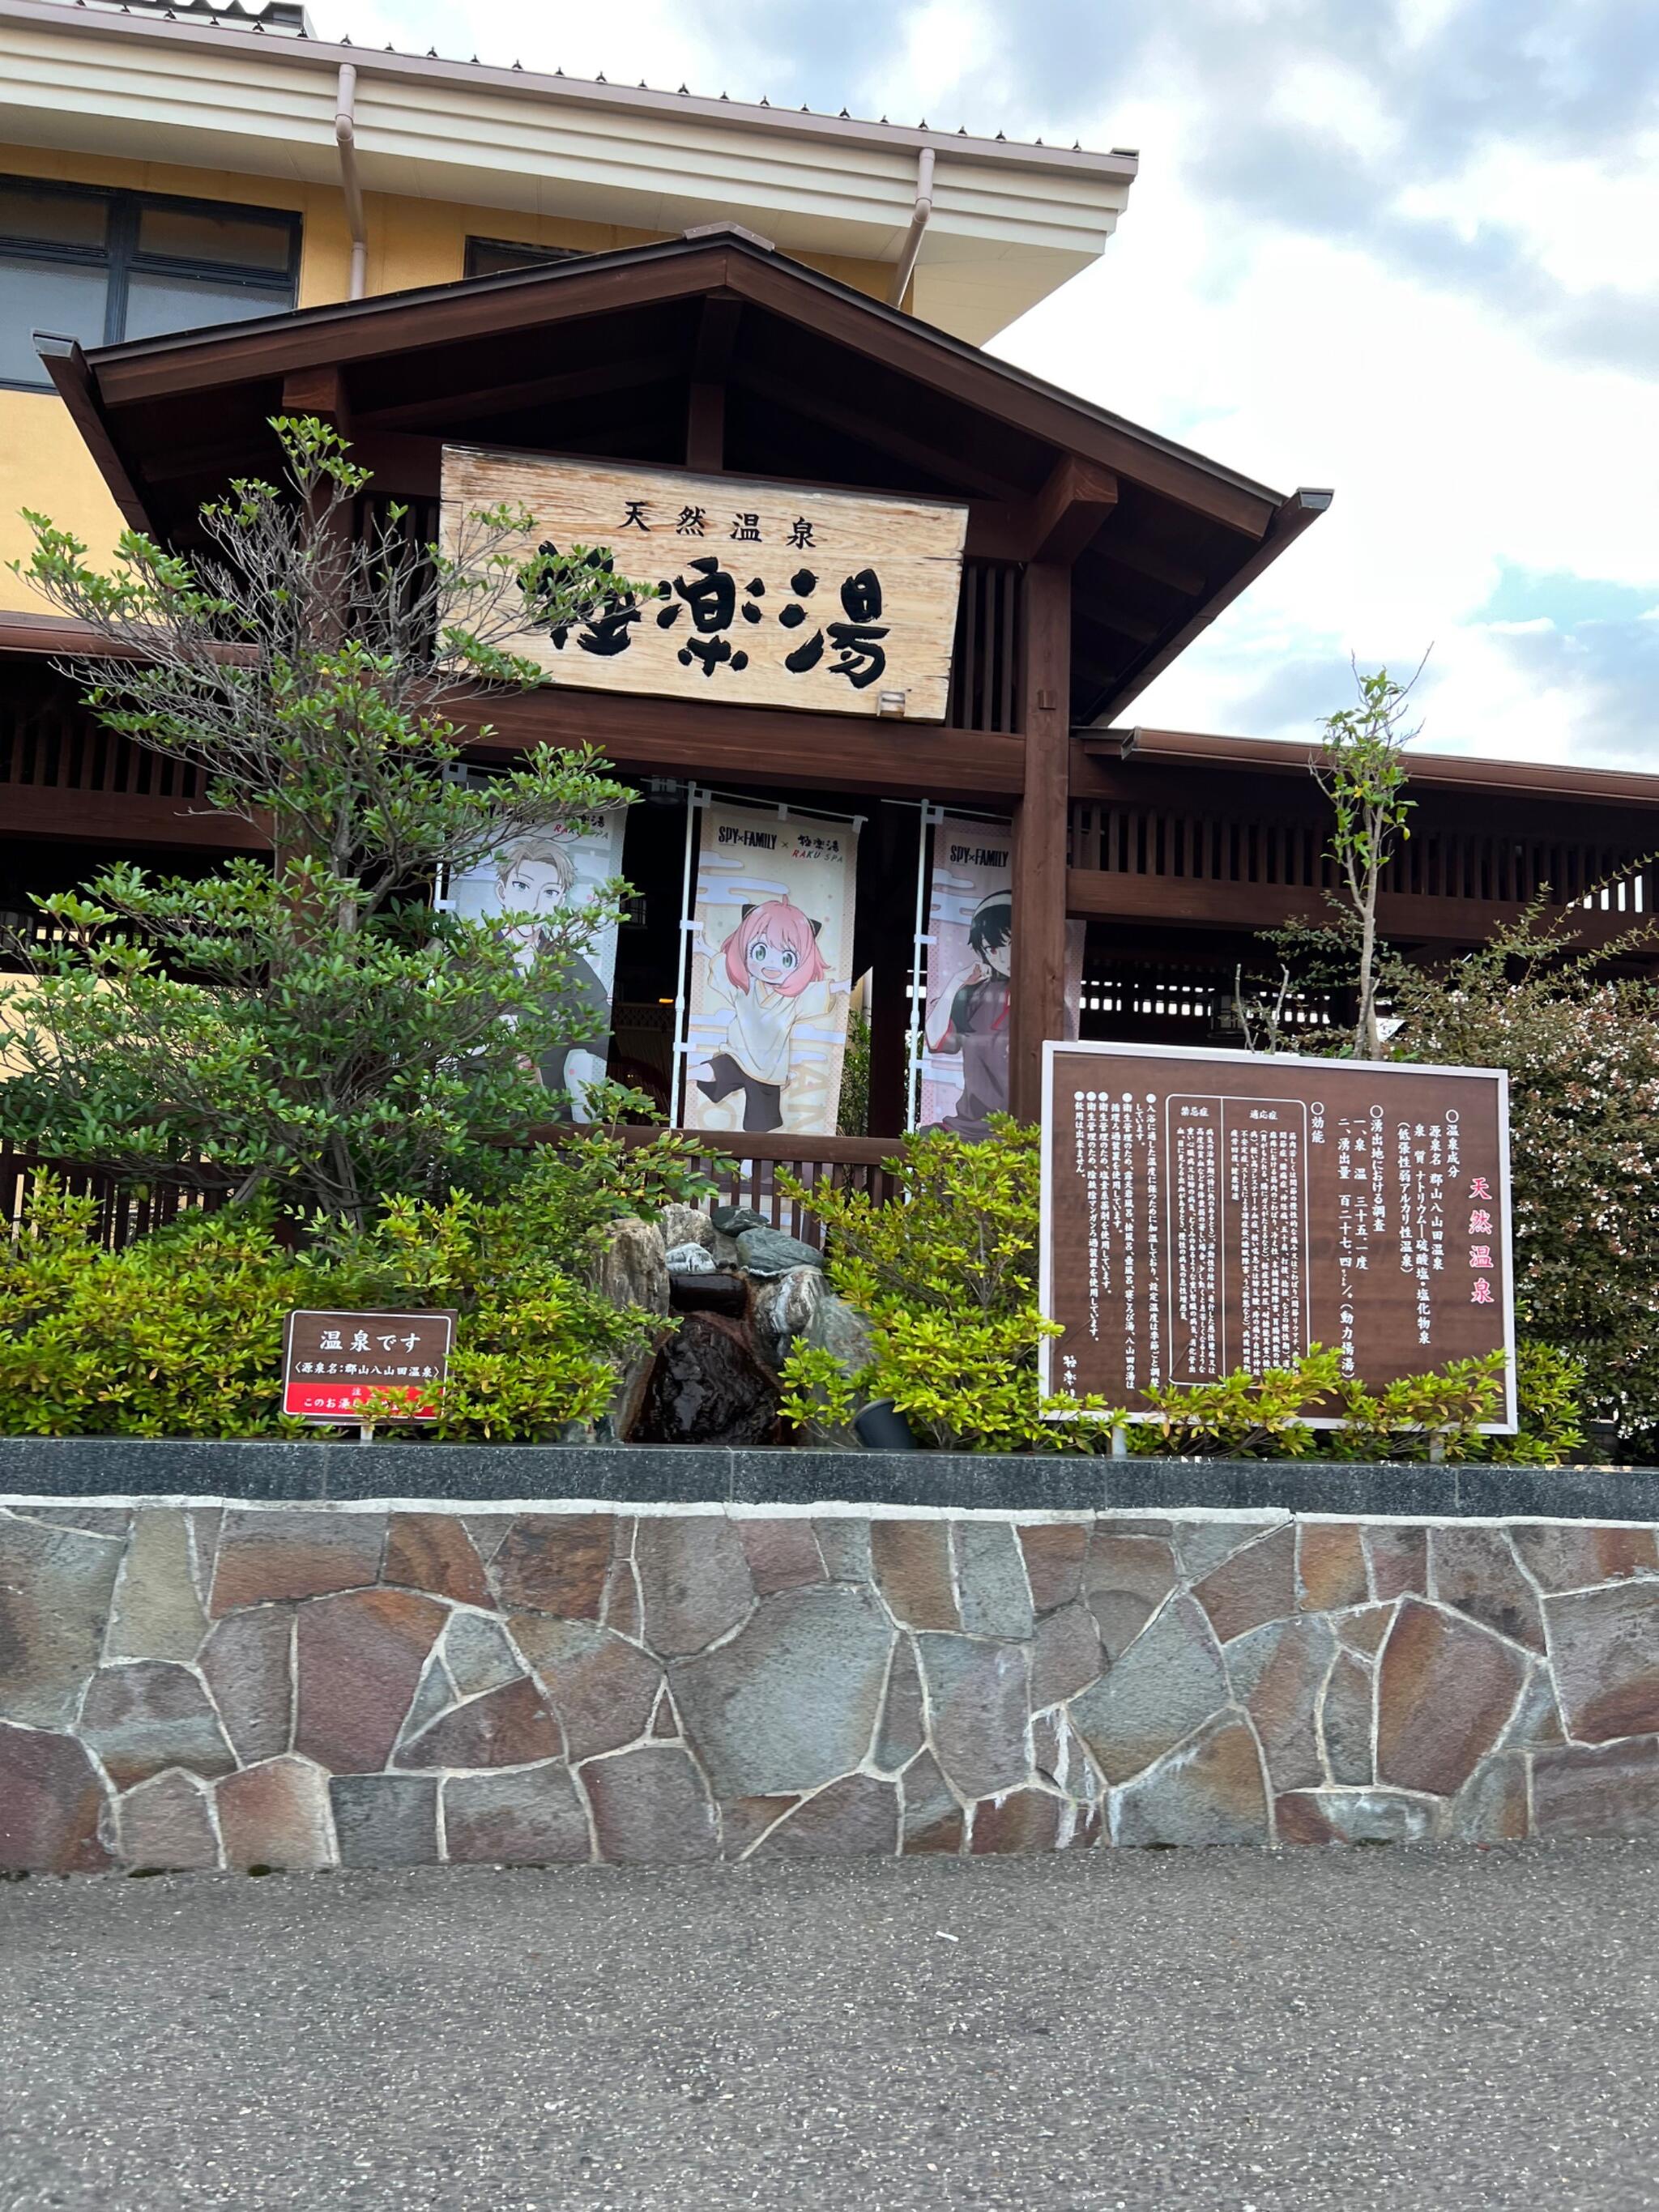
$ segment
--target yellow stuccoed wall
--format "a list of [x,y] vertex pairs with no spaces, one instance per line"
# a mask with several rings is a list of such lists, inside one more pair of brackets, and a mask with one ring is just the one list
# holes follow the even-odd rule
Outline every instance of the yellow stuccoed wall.
[[[27,559],[32,541],[19,509],[32,507],[86,539],[96,557],[107,557],[122,525],[97,471],[56,395],[0,389],[0,610],[45,612],[44,605],[9,568],[14,560]],[[303,307],[344,299],[348,283],[349,245],[342,195],[336,185],[313,185],[244,174],[0,144],[0,173],[293,210],[303,218],[299,305]],[[475,236],[597,252],[648,242],[659,234],[489,208],[368,193],[364,197],[368,242],[367,287],[371,295],[453,281],[463,276],[465,239]],[[884,299],[892,272],[884,264],[828,256],[811,258],[811,265],[854,288]]]

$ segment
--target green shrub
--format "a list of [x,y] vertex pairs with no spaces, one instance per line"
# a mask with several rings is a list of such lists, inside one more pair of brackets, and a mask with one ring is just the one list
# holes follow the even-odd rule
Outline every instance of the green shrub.
[[[998,1116],[991,1139],[979,1144],[936,1130],[905,1138],[896,1161],[899,1201],[884,1208],[860,1192],[805,1192],[778,1178],[825,1221],[831,1283],[872,1326],[872,1358],[850,1376],[827,1350],[799,1345],[785,1363],[783,1412],[799,1425],[843,1425],[863,1401],[888,1398],[924,1441],[939,1448],[977,1451],[1104,1450],[1116,1417],[1101,1398],[1084,1401],[1086,1420],[1045,1421],[1044,1409],[1076,1408],[1074,1399],[1042,1398],[1036,1364],[1042,1336],[1059,1333],[1038,1315],[1036,1291],[1039,1173],[1038,1133]],[[1516,1463],[1553,1463],[1577,1448],[1580,1363],[1540,1343],[1522,1343],[1517,1364],[1520,1434],[1500,1437],[1480,1433],[1500,1412],[1503,1356],[1451,1363],[1435,1375],[1402,1379],[1374,1392],[1341,1377],[1338,1354],[1315,1346],[1292,1369],[1151,1393],[1153,1414],[1124,1425],[1131,1454],[1360,1460],[1486,1459]],[[1336,1414],[1349,1425],[1339,1430],[1308,1425],[1311,1417]]]
[[286,1249],[270,1213],[243,1208],[192,1217],[112,1255],[94,1242],[95,1203],[70,1196],[52,1176],[39,1178],[21,1235],[0,1250],[0,1434],[240,1437],[301,1434],[307,1425],[279,1413],[283,1321],[290,1309],[455,1308],[460,1317],[441,1419],[422,1430],[446,1440],[552,1440],[605,1411],[619,1366],[663,1328],[659,1316],[614,1307],[592,1284],[608,1224],[705,1188],[680,1139],[631,1149],[598,1133],[536,1154],[507,1199],[494,1203],[458,1194],[441,1205],[396,1200],[366,1230],[321,1222],[304,1250]]

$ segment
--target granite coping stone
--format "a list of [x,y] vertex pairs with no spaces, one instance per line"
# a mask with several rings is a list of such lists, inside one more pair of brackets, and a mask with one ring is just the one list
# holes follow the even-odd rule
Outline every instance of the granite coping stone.
[[397,1498],[465,1503],[584,1500],[625,1504],[843,1504],[976,1510],[1158,1512],[1176,1508],[1419,1518],[1541,1518],[1651,1521],[1659,1516],[1659,1470],[1196,1460],[1121,1460],[1079,1455],[1042,1456],[656,1445],[454,1445],[399,1443],[0,1437],[0,1498],[199,1497],[263,1502],[355,1502]]

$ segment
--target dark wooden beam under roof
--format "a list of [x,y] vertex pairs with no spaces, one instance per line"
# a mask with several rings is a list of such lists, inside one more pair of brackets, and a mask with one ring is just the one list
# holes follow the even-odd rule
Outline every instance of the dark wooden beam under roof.
[[101,349],[91,365],[106,409],[283,374],[295,368],[333,362],[342,366],[464,341],[545,327],[717,291],[733,295],[866,359],[1054,447],[1075,453],[1255,539],[1265,534],[1277,508],[1274,495],[1185,449],[1098,409],[730,231],[695,240],[675,240],[412,293],[338,304],[230,326],[210,337],[190,333]]
[[101,404],[80,344],[74,339],[39,333],[34,336],[37,351],[125,522],[135,530],[148,532],[152,526],[146,508],[109,432]]
[[1116,714],[1159,674],[1298,537],[1329,507],[1333,495],[1325,489],[1300,488],[1280,504],[1259,545],[1188,617],[1164,635],[1163,642],[1137,662],[1116,686],[1093,703],[1087,719],[1104,722]]
[[501,384],[488,384],[392,405],[360,407],[355,419],[362,430],[430,430],[447,433],[459,425],[532,407],[559,407],[614,392],[631,391],[672,380],[683,373],[684,362],[678,355],[659,352],[637,358],[556,371]]

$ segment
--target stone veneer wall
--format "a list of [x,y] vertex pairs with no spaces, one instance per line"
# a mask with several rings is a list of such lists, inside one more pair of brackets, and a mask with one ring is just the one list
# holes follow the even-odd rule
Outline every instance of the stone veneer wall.
[[14,1498],[0,1510],[0,1867],[66,1872],[155,1868],[387,1866],[438,1862],[664,1862],[855,1853],[988,1853],[1088,1846],[1659,1834],[1659,1553],[1652,1525],[1291,1518],[1282,1513],[958,1514],[861,1510],[70,1504]]

